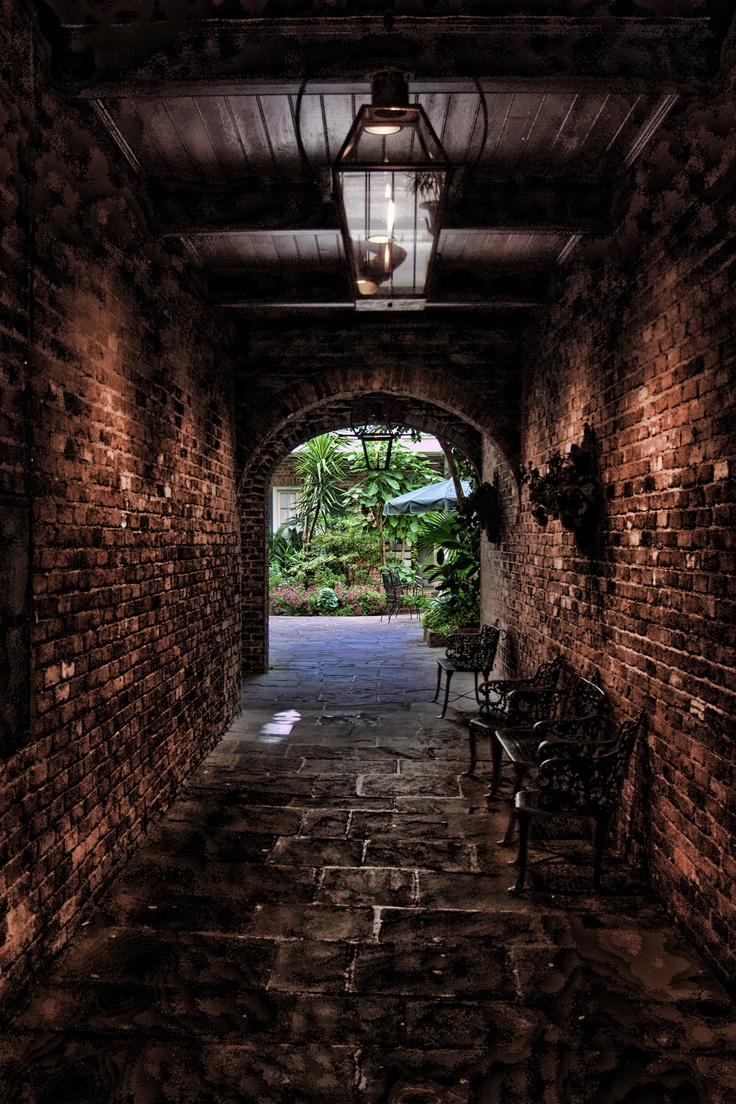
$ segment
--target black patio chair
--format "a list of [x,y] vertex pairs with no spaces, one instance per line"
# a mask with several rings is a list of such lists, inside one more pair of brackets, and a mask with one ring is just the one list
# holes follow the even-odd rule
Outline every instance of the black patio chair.
[[398,572],[389,568],[381,568],[381,577],[386,596],[386,606],[380,617],[382,621],[384,611],[387,615],[387,622],[403,608],[405,595],[409,592],[401,580]]

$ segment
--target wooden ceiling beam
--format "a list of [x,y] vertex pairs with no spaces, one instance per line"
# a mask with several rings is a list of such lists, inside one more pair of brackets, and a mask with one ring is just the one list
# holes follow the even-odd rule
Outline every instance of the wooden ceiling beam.
[[[590,234],[609,233],[611,225],[612,185],[607,179],[594,181],[569,176],[552,180],[528,177],[504,181],[467,178],[459,197],[449,199],[442,224],[443,229],[538,231]],[[278,184],[265,185],[254,182],[250,186],[219,193],[204,186],[197,189],[169,191],[157,185],[151,188],[160,238],[205,235],[245,234],[258,231],[328,231],[340,227],[337,212],[332,202],[325,202],[321,193],[313,186]]]
[[597,81],[614,90],[623,83],[630,90],[640,83],[649,88],[697,89],[717,73],[720,42],[708,17],[639,18],[629,17],[600,19],[557,16],[512,16],[482,17],[453,15],[430,17],[323,17],[143,22],[97,26],[62,26],[52,38],[52,74],[70,93],[82,96],[132,95],[197,88],[218,94],[243,88],[242,81],[297,88],[304,77],[316,82],[365,82],[370,72],[389,65],[409,71],[418,88],[438,80],[498,82],[507,91],[511,82],[549,86],[561,81],[567,89],[579,81]]
[[166,187],[158,181],[148,183],[152,201],[157,216],[157,228],[160,238],[198,233],[217,234],[263,230],[299,230],[334,229],[340,225],[333,204],[326,203],[320,190],[312,184],[261,181],[252,179],[240,182],[237,188],[222,191],[205,185],[187,188]]
[[[426,302],[425,309],[429,310],[501,312],[538,310],[545,307],[546,303],[539,299],[519,297],[479,297],[475,298],[455,299],[434,299]],[[213,305],[256,313],[265,313],[296,310],[301,311],[355,311],[355,302],[311,301],[284,301],[239,299],[231,301],[222,301],[212,300]]]
[[551,180],[527,177],[515,179],[486,181],[479,179],[466,183],[458,203],[449,202],[442,221],[442,229],[537,231],[588,234],[607,234],[611,229],[612,185],[608,179],[589,180],[568,177]]

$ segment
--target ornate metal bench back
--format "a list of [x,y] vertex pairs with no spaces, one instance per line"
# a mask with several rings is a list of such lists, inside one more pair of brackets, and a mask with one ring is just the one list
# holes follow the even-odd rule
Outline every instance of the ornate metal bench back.
[[564,716],[573,718],[602,713],[606,705],[606,699],[603,691],[599,684],[600,679],[596,672],[591,680],[576,677],[572,679],[562,707]]
[[497,625],[484,625],[478,633],[457,633],[448,635],[448,645],[446,651],[446,658],[454,664],[456,670],[479,671],[491,670],[494,663],[500,632]]
[[553,689],[558,688],[564,679],[570,677],[570,671],[563,656],[559,655],[552,660],[540,664],[535,674],[530,680],[530,689]]
[[591,755],[549,759],[541,763],[539,770],[539,806],[552,811],[573,811],[594,815],[612,810],[620,791],[627,764],[637,737],[644,731],[645,716],[642,712],[634,721],[622,722],[614,742],[603,746],[610,750]]

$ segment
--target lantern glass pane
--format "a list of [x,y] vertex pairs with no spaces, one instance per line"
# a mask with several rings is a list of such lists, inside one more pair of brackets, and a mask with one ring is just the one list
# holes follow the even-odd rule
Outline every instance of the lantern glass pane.
[[375,299],[421,297],[424,293],[433,243],[433,219],[444,182],[445,171],[437,172],[436,191],[437,199],[425,199],[415,191],[415,173],[403,171],[379,171],[339,171],[338,178],[343,200],[346,223],[351,242],[359,294],[369,294]]
[[[353,166],[379,166],[383,164],[414,166],[424,169],[446,166],[446,157],[421,107],[391,108],[378,108],[363,104],[338,160],[338,168]],[[385,133],[374,133],[375,128]]]

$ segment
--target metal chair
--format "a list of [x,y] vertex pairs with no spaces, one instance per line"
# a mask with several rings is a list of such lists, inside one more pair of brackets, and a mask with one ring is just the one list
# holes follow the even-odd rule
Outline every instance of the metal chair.
[[523,892],[527,866],[529,827],[533,819],[564,817],[589,817],[595,822],[593,880],[595,891],[602,891],[602,860],[611,822],[620,793],[626,768],[635,742],[645,734],[645,713],[640,713],[635,720],[622,722],[613,741],[580,744],[574,741],[555,740],[542,743],[540,751],[545,757],[539,767],[535,788],[522,787],[515,796],[513,817],[519,826],[519,851],[515,861],[519,867],[516,883],[509,891],[515,894]]
[[435,695],[432,701],[437,701],[440,693],[443,671],[446,677],[443,707],[440,717],[444,717],[447,709],[452,676],[457,671],[473,672],[476,701],[480,704],[478,676],[481,672],[486,682],[494,665],[500,634],[497,620],[494,625],[485,625],[476,633],[449,633],[445,657],[438,659],[437,685]]
[[401,580],[397,571],[389,568],[381,568],[380,572],[383,586],[386,594],[386,608],[381,614],[380,621],[383,617],[383,612],[387,612],[387,622],[403,608],[405,595],[407,591]]

